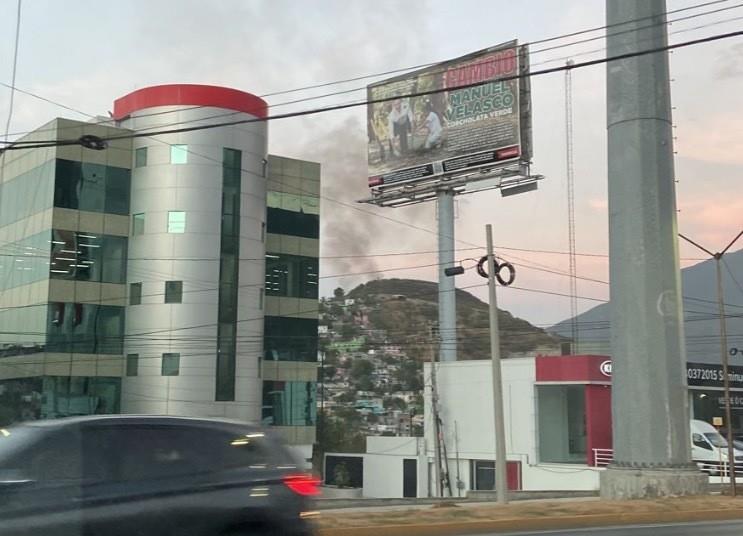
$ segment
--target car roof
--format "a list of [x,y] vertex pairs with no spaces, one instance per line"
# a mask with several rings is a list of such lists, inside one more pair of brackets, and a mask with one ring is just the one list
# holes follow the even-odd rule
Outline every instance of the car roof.
[[55,419],[28,421],[18,424],[42,428],[63,427],[72,425],[104,423],[109,424],[123,423],[132,424],[156,424],[195,425],[211,427],[228,428],[238,427],[244,430],[264,431],[259,427],[243,421],[221,418],[176,416],[158,415],[110,414],[108,415],[94,415],[67,417]]

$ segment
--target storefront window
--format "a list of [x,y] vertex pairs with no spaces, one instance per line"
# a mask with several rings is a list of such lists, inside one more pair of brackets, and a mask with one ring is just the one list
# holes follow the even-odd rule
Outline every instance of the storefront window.
[[586,440],[585,386],[581,385],[536,385],[538,412],[539,458],[540,462],[587,464]]
[[[714,389],[704,390],[691,389],[692,405],[692,418],[712,424],[715,417],[719,417],[724,418],[725,412],[725,400],[723,391]],[[732,428],[734,434],[739,438],[743,438],[743,391],[736,390],[731,392],[731,396],[730,400],[731,404]],[[722,428],[726,430],[727,426]]]
[[262,421],[264,425],[283,426],[314,426],[316,421],[316,384],[312,382],[274,381],[263,381],[263,398]]

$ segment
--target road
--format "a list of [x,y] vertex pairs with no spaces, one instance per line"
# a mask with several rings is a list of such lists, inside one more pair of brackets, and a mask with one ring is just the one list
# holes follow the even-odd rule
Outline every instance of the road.
[[608,528],[594,528],[530,532],[506,533],[494,533],[486,536],[612,536],[739,536],[743,535],[743,522],[717,522],[713,523],[695,523],[673,524],[643,525]]

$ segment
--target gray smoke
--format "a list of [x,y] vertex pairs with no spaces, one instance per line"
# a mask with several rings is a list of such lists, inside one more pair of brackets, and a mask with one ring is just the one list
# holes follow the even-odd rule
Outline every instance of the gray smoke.
[[[351,117],[339,125],[317,135],[316,139],[302,150],[304,156],[322,163],[321,238],[321,275],[350,274],[361,272],[371,272],[387,268],[419,264],[420,260],[414,256],[394,257],[362,257],[370,254],[427,250],[435,248],[436,238],[434,234],[414,228],[408,224],[434,230],[433,205],[418,205],[393,209],[358,203],[359,199],[368,198],[365,125],[357,117]],[[382,273],[340,277],[337,283],[347,289],[360,283],[379,277],[394,277],[394,271],[389,275]],[[385,219],[385,217],[404,222],[399,223]],[[345,258],[326,258],[341,255]]]

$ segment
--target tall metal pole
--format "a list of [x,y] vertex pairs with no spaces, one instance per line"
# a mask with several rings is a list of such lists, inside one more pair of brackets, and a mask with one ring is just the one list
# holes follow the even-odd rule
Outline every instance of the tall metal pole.
[[727,334],[721,266],[725,254],[743,235],[743,230],[720,252],[714,253],[680,232],[678,236],[702,251],[708,254],[715,260],[718,306],[720,326],[720,339],[721,361],[723,372],[723,383],[725,422],[727,429],[728,459],[731,495],[737,496],[736,482],[735,451],[733,442],[732,421],[732,412],[730,396],[729,361],[727,346]]
[[612,402],[614,461],[601,475],[601,495],[606,498],[622,499],[705,493],[705,478],[691,462],[689,420],[679,258],[678,252],[669,66],[668,52],[663,52],[611,61],[614,56],[667,45],[666,0],[606,0],[607,41],[607,105],[610,278],[612,377]]
[[499,505],[508,503],[507,490],[507,470],[503,400],[502,375],[500,353],[500,344],[495,276],[496,272],[492,236],[492,226],[488,223],[486,230],[488,265],[489,306],[489,324],[492,368],[493,402],[495,445],[495,480],[496,498]]
[[717,293],[719,313],[720,329],[720,339],[721,357],[723,373],[723,378],[725,421],[727,431],[728,453],[728,461],[731,494],[734,498],[737,494],[736,483],[735,450],[733,441],[732,418],[730,395],[729,362],[727,348],[727,336],[721,267],[722,259],[722,254],[719,253],[714,256],[715,260],[717,283]]
[[438,255],[439,259],[438,288],[438,309],[440,340],[440,348],[439,357],[441,362],[457,361],[457,354],[456,309],[455,282],[453,277],[446,276],[444,270],[448,267],[453,266],[455,258],[454,223],[454,192],[447,189],[441,189],[438,193]]

